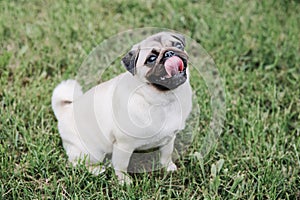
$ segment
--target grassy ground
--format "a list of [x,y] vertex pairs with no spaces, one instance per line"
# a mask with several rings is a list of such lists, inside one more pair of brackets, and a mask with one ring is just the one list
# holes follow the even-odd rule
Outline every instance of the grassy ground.
[[[226,1],[145,1],[132,0],[127,3],[120,0],[104,0],[100,2],[86,0],[76,2],[0,1],[0,168],[0,199],[103,199],[166,199],[170,198],[189,199],[300,199],[300,86],[300,40],[300,3],[296,1]],[[98,177],[93,177],[81,166],[74,168],[68,165],[57,128],[57,123],[51,110],[50,101],[52,90],[61,80],[74,77],[79,66],[90,51],[102,41],[112,35],[124,30],[146,26],[154,26],[173,29],[186,34],[198,41],[211,55],[218,66],[224,80],[227,94],[227,115],[224,130],[216,148],[202,161],[193,156],[201,145],[201,137],[195,140],[187,153],[176,162],[180,169],[175,173],[168,174],[163,171],[136,175],[132,186],[122,187],[117,184],[111,169]],[[203,107],[200,123],[201,129],[198,135],[204,135],[209,118],[209,108]],[[199,97],[200,102],[207,103],[210,99]]]

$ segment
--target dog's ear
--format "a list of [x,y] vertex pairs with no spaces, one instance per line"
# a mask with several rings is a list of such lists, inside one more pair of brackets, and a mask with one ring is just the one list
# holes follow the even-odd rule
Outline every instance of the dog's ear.
[[138,57],[138,50],[130,50],[122,59],[122,63],[127,70],[133,75],[135,75],[136,64]]
[[185,40],[185,39],[184,35],[177,33],[173,33],[173,37],[174,37],[180,41],[181,41],[181,42],[185,48],[186,45]]

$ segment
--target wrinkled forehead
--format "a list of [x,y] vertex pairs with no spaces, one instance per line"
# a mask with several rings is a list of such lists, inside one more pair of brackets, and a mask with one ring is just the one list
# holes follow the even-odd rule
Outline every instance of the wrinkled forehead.
[[141,64],[142,66],[145,61],[147,57],[152,51],[154,49],[158,51],[163,48],[170,47],[174,46],[175,44],[180,43],[184,46],[183,41],[182,41],[177,37],[174,35],[167,33],[158,33],[160,34],[156,34],[149,37],[139,43],[135,45],[134,45],[132,49],[140,51],[139,52],[139,57],[137,65],[140,66]]
[[138,44],[140,48],[140,49],[147,48],[159,48],[175,46],[173,45],[177,43],[182,43],[182,42],[179,38],[174,35],[170,33],[161,33],[150,36]]

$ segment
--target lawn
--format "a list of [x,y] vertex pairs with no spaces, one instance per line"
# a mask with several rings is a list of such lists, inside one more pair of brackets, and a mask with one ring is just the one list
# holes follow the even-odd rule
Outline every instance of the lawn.
[[[244,1],[240,0],[228,1],[217,0],[209,1],[158,1],[134,0],[126,2],[121,0],[83,1],[8,1],[0,1],[0,171],[0,199],[177,199],[300,199],[300,30],[300,2],[289,0]],[[210,119],[210,98],[203,80],[195,78],[191,80],[197,96],[201,111],[198,121],[197,135],[188,149],[176,162],[179,171],[172,173],[168,173],[162,170],[150,173],[132,174],[133,184],[126,186],[119,185],[111,167],[104,173],[96,177],[88,173],[84,166],[72,167],[68,163],[57,128],[57,122],[51,109],[51,97],[54,87],[64,79],[75,78],[80,65],[93,49],[104,40],[120,32],[140,27],[156,27],[173,29],[190,37],[202,45],[214,60],[222,78],[226,94],[226,117],[222,133],[216,145],[204,158],[196,157],[207,133]],[[106,76],[115,76],[119,70],[113,71]]]

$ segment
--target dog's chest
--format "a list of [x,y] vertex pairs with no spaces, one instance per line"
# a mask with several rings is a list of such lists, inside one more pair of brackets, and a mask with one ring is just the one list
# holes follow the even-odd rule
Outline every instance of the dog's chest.
[[172,101],[165,104],[150,104],[137,98],[135,101],[140,103],[133,105],[129,105],[130,111],[129,110],[130,121],[137,127],[137,131],[133,133],[136,140],[139,145],[139,149],[146,149],[159,146],[162,146],[166,144],[174,137],[175,131],[181,129],[183,121],[181,106],[178,102]]

